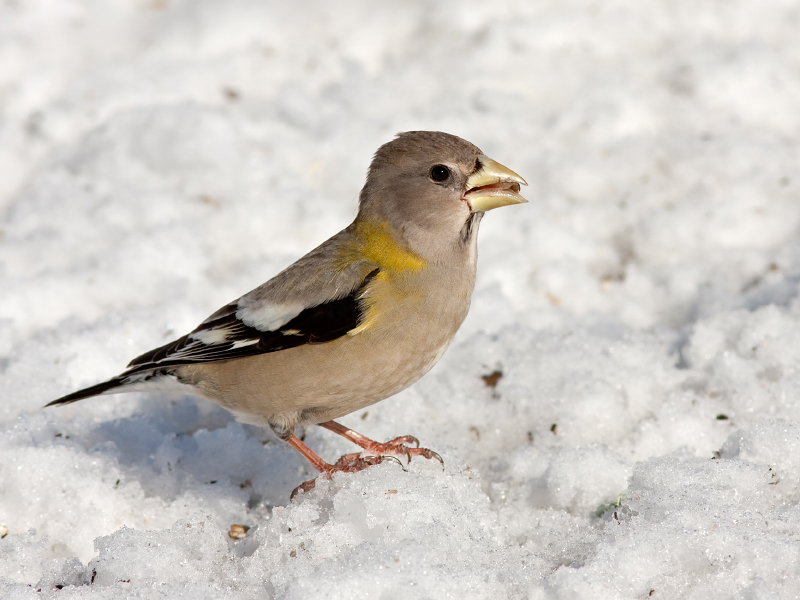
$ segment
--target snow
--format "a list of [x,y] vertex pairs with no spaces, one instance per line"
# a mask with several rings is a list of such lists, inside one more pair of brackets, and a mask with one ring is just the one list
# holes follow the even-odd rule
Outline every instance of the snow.
[[[576,598],[787,599],[800,597],[800,90],[800,5],[791,1],[710,3],[565,0],[561,2],[270,3],[232,0],[10,0],[0,4],[0,533],[0,594],[5,598]],[[176,338],[349,223],[371,154],[400,130],[437,129],[460,135],[526,178],[528,205],[492,210],[481,223],[479,277],[470,316],[440,364],[413,388],[341,421],[378,441],[413,433],[446,461],[413,460],[405,472],[392,462],[334,478],[290,502],[290,491],[315,473],[298,454],[263,429],[238,423],[223,409],[191,397],[144,394],[104,397],[44,410],[47,401],[116,374],[137,354]],[[305,442],[330,461],[356,448],[330,432],[308,427]],[[234,523],[250,527],[238,542],[227,535]]]

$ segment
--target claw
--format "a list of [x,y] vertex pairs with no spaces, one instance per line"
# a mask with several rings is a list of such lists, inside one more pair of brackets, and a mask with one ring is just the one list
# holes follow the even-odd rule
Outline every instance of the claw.
[[[402,464],[402,463],[397,457],[389,455],[378,457],[384,460],[390,460],[396,462],[404,472],[407,472],[407,470]],[[410,456],[409,459],[410,461]]]
[[439,461],[444,469],[444,462],[442,457],[436,452],[426,448],[420,448],[418,452],[414,452],[414,453],[422,456],[427,459],[434,458]]
[[290,501],[294,499],[297,494],[302,491],[304,494],[308,492],[315,487],[316,479],[311,479],[301,484],[294,489],[291,493],[290,497]]

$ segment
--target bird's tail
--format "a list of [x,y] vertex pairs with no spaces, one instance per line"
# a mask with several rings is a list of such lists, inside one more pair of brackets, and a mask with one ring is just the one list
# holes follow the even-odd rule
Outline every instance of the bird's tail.
[[126,384],[128,378],[124,377],[115,377],[109,380],[72,393],[52,401],[45,405],[47,407],[55,405],[66,404],[70,403],[90,397],[103,394],[120,387]]

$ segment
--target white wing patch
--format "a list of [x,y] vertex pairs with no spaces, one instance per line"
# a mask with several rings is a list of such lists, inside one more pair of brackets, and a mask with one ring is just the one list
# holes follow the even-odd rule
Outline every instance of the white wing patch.
[[236,318],[243,322],[247,326],[255,328],[261,331],[275,331],[293,319],[298,315],[307,307],[300,303],[275,304],[265,303],[248,306],[240,301],[236,314]]
[[231,331],[227,328],[221,328],[219,329],[209,329],[197,331],[188,336],[192,339],[207,345],[216,345],[226,342]]
[[[275,331],[293,319],[306,308],[300,304],[264,304],[257,306],[245,306],[237,310],[235,316],[243,324],[260,332]],[[189,339],[207,346],[214,346],[231,342],[242,331],[236,331],[235,327],[222,327],[216,328],[212,326],[207,329],[202,329],[189,334]],[[233,341],[230,349],[234,350],[259,343],[260,337],[250,339]],[[170,359],[176,359],[190,354],[198,349],[199,344],[192,343],[183,349],[170,356]],[[294,330],[284,335],[291,335],[296,334]]]

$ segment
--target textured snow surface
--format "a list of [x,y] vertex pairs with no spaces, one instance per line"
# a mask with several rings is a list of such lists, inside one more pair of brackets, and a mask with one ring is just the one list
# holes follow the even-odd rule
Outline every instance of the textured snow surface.
[[[254,0],[6,0],[0,11],[0,536],[0,598],[276,598],[787,599],[800,597],[800,37],[799,2],[726,1],[329,2],[271,3]],[[405,473],[392,462],[320,482],[313,492],[289,502],[289,491],[314,473],[301,457],[266,431],[237,423],[225,410],[191,397],[139,394],[98,398],[44,411],[46,401],[117,374],[131,358],[192,329],[214,310],[252,288],[349,223],[371,154],[396,131],[433,128],[461,135],[528,179],[530,204],[492,211],[481,224],[479,278],[469,318],[440,364],[416,386],[341,422],[377,440],[411,433],[444,456],[446,466],[416,458]],[[356,448],[331,433],[312,426],[305,441],[329,461]],[[243,540],[228,538],[233,523],[251,527]]]

